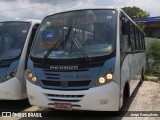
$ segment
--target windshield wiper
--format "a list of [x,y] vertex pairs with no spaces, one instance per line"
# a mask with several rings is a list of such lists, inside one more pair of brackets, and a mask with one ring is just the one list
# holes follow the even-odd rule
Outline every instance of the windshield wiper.
[[[63,42],[63,37],[64,37],[64,35],[62,35],[62,37],[59,38],[59,40],[57,40],[57,42],[49,49],[48,52],[44,55],[44,57],[42,58],[42,63],[44,63],[45,59],[51,54],[52,51],[54,50],[55,48],[57,48],[59,45],[61,45],[59,48],[59,49],[63,46],[63,49],[66,43],[67,43],[67,40],[69,39],[70,31],[71,31],[72,26],[70,26],[69,30],[68,30],[67,34],[65,35],[65,38]],[[62,44],[62,45],[61,45]]]
[[63,40],[63,36],[65,35],[61,36],[58,40],[48,51],[44,56],[42,59],[42,62],[46,61],[45,60],[51,53],[56,47],[57,49],[57,46],[61,44]]
[[86,61],[91,62],[91,58],[87,55],[83,48],[76,38],[72,38],[73,42],[74,42],[78,49],[82,54],[86,60]]

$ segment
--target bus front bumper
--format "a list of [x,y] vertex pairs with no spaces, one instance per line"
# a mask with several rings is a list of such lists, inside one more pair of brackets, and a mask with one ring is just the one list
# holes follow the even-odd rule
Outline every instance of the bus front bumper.
[[68,104],[72,106],[72,110],[80,110],[99,111],[118,111],[119,109],[120,93],[120,89],[118,84],[114,82],[113,81],[105,85],[99,87],[91,88],[87,90],[69,91],[56,90],[52,90],[44,89],[39,86],[33,84],[27,80],[27,91],[30,104],[33,105],[42,106],[40,107],[54,108],[56,103]]
[[22,88],[21,84],[20,80],[19,80],[15,77],[5,82],[1,83],[0,84],[0,100],[18,100],[22,99],[22,92],[21,89],[22,91],[21,86]]

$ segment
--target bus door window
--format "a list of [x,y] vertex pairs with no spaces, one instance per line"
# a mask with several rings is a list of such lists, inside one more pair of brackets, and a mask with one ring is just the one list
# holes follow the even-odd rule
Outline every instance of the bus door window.
[[30,38],[28,45],[26,57],[25,66],[25,70],[27,67],[27,63],[26,65],[28,58],[29,54],[33,40],[35,36],[37,30],[39,26],[39,24],[36,24],[32,29],[31,35]]
[[129,40],[127,35],[122,35],[120,43],[120,51],[122,52],[126,52],[130,51]]
[[33,27],[32,31],[30,41],[29,45],[31,45],[34,38],[37,30],[39,26],[39,24],[37,24]]

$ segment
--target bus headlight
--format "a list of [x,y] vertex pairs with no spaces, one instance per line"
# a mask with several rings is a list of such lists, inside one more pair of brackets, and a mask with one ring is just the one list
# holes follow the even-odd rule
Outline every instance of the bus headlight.
[[13,78],[14,77],[15,77],[17,70],[18,69],[14,69],[13,71],[5,75],[4,80],[3,78],[3,82],[5,82]]
[[96,87],[104,85],[113,80],[113,77],[114,69],[110,69],[108,73],[104,74],[104,76],[99,77],[97,81],[96,79],[95,85],[94,83],[93,87]]
[[104,84],[106,81],[107,80],[103,77],[100,77],[98,82],[101,84]]
[[106,76],[104,77],[100,77],[98,82],[101,84],[103,84],[108,81],[111,80],[112,80],[113,76],[112,74],[106,74]]
[[33,73],[29,70],[27,70],[27,77],[30,82],[34,84],[35,84],[39,83],[37,81],[37,77],[33,75]]
[[107,80],[112,80],[113,79],[113,75],[111,74],[107,74],[106,77]]

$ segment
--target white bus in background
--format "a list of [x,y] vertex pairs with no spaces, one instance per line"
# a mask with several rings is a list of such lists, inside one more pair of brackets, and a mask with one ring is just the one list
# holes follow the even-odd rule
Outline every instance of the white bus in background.
[[121,9],[114,7],[95,7],[93,8],[88,8],[69,11],[62,12],[45,17],[42,22],[38,30],[32,46],[27,66],[27,91],[30,104],[45,107],[57,109],[103,111],[117,111],[121,109],[124,104],[126,99],[130,97],[137,85],[142,83],[146,63],[145,52],[144,33],[139,28]]
[[0,100],[19,100],[27,98],[26,87],[26,80],[25,76],[26,64],[28,57],[28,56],[32,42],[38,27],[39,27],[40,21],[41,20],[13,20],[11,21],[6,21],[0,22]]

